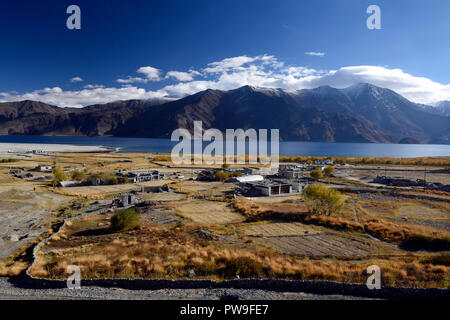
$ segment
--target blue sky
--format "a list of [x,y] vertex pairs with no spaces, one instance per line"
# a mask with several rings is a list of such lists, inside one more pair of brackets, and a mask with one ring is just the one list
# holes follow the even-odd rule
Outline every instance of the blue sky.
[[[327,85],[342,87],[358,82],[368,82],[393,89],[414,101],[426,103],[450,99],[450,0],[410,0],[383,1],[377,0],[320,0],[312,1],[290,0],[269,1],[265,0],[125,1],[42,0],[38,1],[14,0],[0,7],[0,101],[34,99],[62,106],[81,106],[121,99],[146,98],[165,96],[178,97],[208,88],[231,89],[245,84],[268,87],[280,87],[292,90]],[[81,30],[67,30],[66,25],[66,8],[74,3],[81,8]],[[381,8],[381,30],[369,30],[366,26],[366,8],[373,3]],[[308,55],[308,51],[321,55]]]

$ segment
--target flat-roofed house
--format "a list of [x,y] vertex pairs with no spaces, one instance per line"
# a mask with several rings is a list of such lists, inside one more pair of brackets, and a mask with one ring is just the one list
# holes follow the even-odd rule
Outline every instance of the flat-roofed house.
[[159,171],[155,170],[156,171],[147,171],[133,172],[129,172],[128,174],[128,178],[130,178],[134,183],[141,182],[159,180],[161,177]]
[[293,192],[293,188],[291,183],[284,183],[284,182],[264,180],[265,181],[260,181],[248,182],[247,185],[258,191],[261,195],[265,196],[269,196],[294,193]]
[[246,175],[244,176],[236,177],[232,178],[233,181],[241,183],[255,182],[259,181],[263,181],[264,179],[265,178],[261,175]]
[[35,169],[36,171],[43,172],[49,172],[53,170],[52,166],[48,165],[38,165]]

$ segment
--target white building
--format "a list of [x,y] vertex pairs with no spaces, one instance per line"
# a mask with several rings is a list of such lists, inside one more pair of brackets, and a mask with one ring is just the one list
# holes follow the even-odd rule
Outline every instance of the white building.
[[36,167],[36,170],[42,172],[48,172],[52,171],[53,167],[52,169],[52,166],[46,165],[40,165]]
[[58,185],[61,187],[70,187],[77,186],[79,183],[75,181],[60,181]]
[[245,176],[236,177],[233,179],[236,179],[236,182],[242,183],[253,182],[263,181],[264,179],[265,178],[261,175],[247,175]]

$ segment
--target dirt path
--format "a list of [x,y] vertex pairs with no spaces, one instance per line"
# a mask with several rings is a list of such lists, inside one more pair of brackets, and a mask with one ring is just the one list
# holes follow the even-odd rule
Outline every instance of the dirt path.
[[241,300],[350,300],[363,299],[355,297],[338,295],[323,295],[311,294],[300,292],[283,292],[255,289],[169,289],[147,290],[130,290],[118,288],[83,287],[79,290],[59,289],[41,289],[18,287],[11,283],[8,278],[0,278],[0,299],[9,300],[77,300],[81,299],[96,300],[103,299],[114,300],[177,300],[181,299],[186,300],[218,300],[225,297],[231,297]]

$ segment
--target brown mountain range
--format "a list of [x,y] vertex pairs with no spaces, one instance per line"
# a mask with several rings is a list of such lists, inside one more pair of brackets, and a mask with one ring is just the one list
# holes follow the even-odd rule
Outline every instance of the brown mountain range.
[[337,89],[325,86],[309,90],[288,91],[280,89],[269,89],[246,86],[233,90],[225,91],[209,89],[177,100],[135,100],[121,101],[81,108],[61,108],[40,102],[28,101],[0,103],[0,135],[64,135],[149,137],[156,138],[169,138],[175,128],[185,128],[193,130],[193,120],[202,120],[204,129],[215,128],[223,131],[228,128],[280,129],[281,140],[302,141],[354,142],[396,143],[407,137],[425,143],[449,143],[450,118],[429,112],[422,106],[406,99],[391,90],[377,87],[369,84],[359,84],[343,89]]

